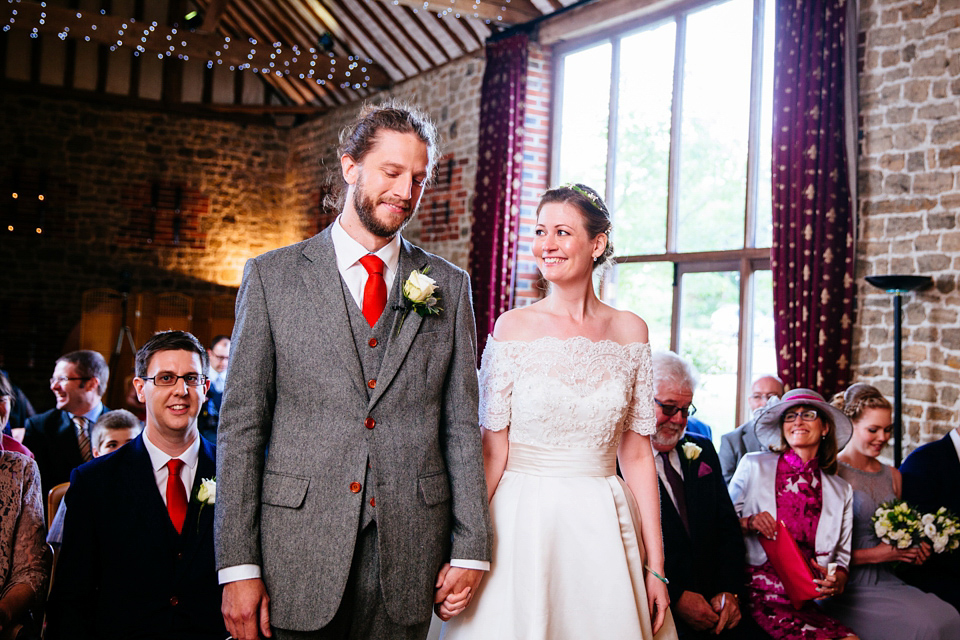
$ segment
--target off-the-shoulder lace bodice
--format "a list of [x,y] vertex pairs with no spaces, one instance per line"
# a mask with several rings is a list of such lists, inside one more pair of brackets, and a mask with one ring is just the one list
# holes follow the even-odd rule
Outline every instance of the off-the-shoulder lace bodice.
[[499,430],[510,426],[510,441],[527,444],[577,448],[617,446],[623,431],[629,429],[644,435],[655,432],[652,384],[652,363],[650,346],[644,343],[619,344],[608,340],[594,342],[582,337],[563,339],[547,337],[527,342],[510,341],[499,342],[489,337],[483,355],[480,373],[480,422],[486,429]]

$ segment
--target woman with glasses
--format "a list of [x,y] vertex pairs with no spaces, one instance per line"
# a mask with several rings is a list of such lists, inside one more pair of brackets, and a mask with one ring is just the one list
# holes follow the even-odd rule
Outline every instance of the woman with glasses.
[[901,497],[901,476],[896,469],[877,460],[892,434],[892,404],[873,386],[858,382],[830,402],[852,420],[854,435],[839,454],[839,475],[853,486],[854,515],[852,563],[850,578],[843,595],[830,601],[827,607],[831,614],[868,640],[944,640],[960,638],[960,615],[953,607],[936,596],[910,586],[894,575],[892,568],[897,562],[920,566],[929,558],[932,549],[925,541],[902,550],[883,542],[876,536],[872,518],[878,506]]
[[784,585],[764,551],[759,538],[775,539],[780,522],[795,540],[801,553],[819,576],[813,579],[820,600],[837,596],[844,591],[850,562],[853,519],[853,494],[849,484],[837,476],[837,452],[850,438],[852,427],[849,419],[812,390],[800,388],[786,393],[780,402],[769,405],[756,419],[755,427],[758,440],[771,451],[749,453],[741,460],[731,481],[730,492],[745,537],[748,569],[747,609],[763,630],[773,638],[788,640],[816,640],[857,639],[853,631],[825,613],[815,601],[806,601],[799,610],[792,605]]
[[[533,253],[551,292],[542,301],[502,314],[485,346],[480,374],[480,406],[486,479],[494,532],[493,563],[469,607],[443,630],[448,640],[507,638],[533,640],[608,638],[643,639],[677,637],[668,609],[656,468],[649,438],[656,431],[652,385],[652,361],[645,322],[631,312],[617,310],[601,302],[594,291],[594,275],[612,256],[610,218],[602,198],[591,188],[576,183],[547,190],[538,206]],[[437,607],[442,618],[463,611],[463,602],[447,601]],[[618,457],[624,480],[615,474]]]

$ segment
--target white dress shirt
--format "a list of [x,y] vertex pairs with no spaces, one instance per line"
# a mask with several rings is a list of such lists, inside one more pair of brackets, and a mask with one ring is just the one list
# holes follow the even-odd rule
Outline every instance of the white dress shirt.
[[211,383],[211,388],[220,393],[224,391],[226,376],[226,370],[219,372],[212,367],[208,367],[207,376]]
[[[655,462],[658,475],[666,491],[675,507],[677,507],[676,499],[673,493],[672,487],[665,474],[664,467],[664,462],[658,451],[654,449]],[[680,478],[684,480],[684,476],[677,449],[675,447],[669,451],[668,456],[671,465],[677,472]]]
[[[161,498],[166,506],[166,492],[169,470],[166,465],[173,457],[164,452],[151,442],[148,434],[144,432],[143,441],[149,455],[153,472]],[[200,443],[200,439],[198,436],[189,447],[177,457],[184,463],[180,471],[180,477],[186,489],[188,504],[196,475],[198,463]]]
[[957,452],[958,458],[960,458],[960,428],[953,428],[949,434],[954,446]]

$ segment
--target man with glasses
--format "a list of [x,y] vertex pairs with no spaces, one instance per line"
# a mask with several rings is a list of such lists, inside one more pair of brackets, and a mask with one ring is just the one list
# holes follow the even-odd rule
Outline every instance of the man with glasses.
[[90,431],[101,415],[108,410],[102,403],[109,377],[109,368],[102,355],[94,351],[82,350],[65,354],[56,361],[54,372],[50,380],[50,387],[56,398],[56,408],[27,419],[23,444],[34,453],[41,475],[43,496],[55,485],[68,481],[72,470],[93,457],[90,442]]
[[748,453],[764,450],[755,433],[754,425],[756,419],[771,399],[779,399],[783,394],[784,390],[783,383],[778,377],[771,375],[763,375],[753,382],[748,400],[752,415],[748,421],[721,437],[721,444],[719,453],[724,481],[729,484],[739,462]]
[[49,607],[47,636],[50,640],[97,638],[190,638],[196,640],[223,640],[227,635],[220,612],[221,592],[214,565],[213,524],[215,493],[208,490],[215,477],[215,446],[199,436],[196,421],[209,383],[206,377],[207,352],[192,334],[180,331],[165,331],[152,336],[137,353],[134,383],[138,398],[146,406],[146,424],[143,432],[130,443],[75,470],[71,477],[61,551]]
[[228,335],[218,335],[213,338],[210,346],[207,350],[209,361],[209,366],[206,372],[210,385],[198,422],[201,435],[212,442],[216,442],[216,436],[219,419],[219,414],[226,380],[231,341]]
[[682,640],[698,638],[746,638],[751,631],[740,628],[739,592],[743,589],[745,550],[736,514],[720,472],[720,463],[711,441],[703,437],[686,433],[687,419],[696,412],[693,400],[697,380],[691,365],[673,352],[655,352],[653,356],[653,382],[657,431],[651,438],[660,482],[661,512],[666,576],[669,580],[668,589],[679,636]]

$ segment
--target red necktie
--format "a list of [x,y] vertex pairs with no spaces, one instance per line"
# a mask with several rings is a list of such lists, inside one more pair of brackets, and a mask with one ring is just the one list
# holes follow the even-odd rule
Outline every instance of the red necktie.
[[371,327],[375,325],[386,305],[387,295],[386,286],[383,274],[385,265],[382,260],[372,254],[368,254],[360,258],[360,262],[369,275],[364,289],[362,303],[362,313]]
[[187,510],[187,494],[182,480],[180,476],[180,471],[185,464],[182,460],[175,458],[171,458],[167,464],[169,475],[167,482],[166,491],[167,508],[171,521],[178,532],[181,533]]

